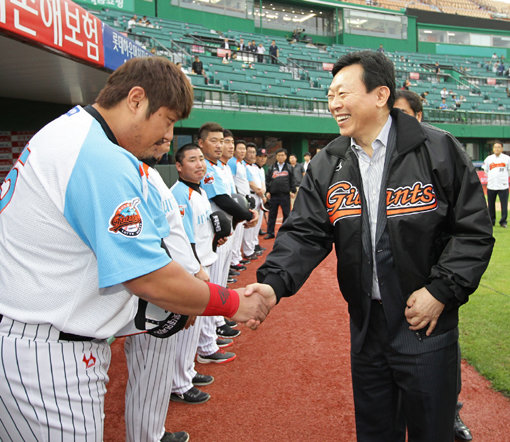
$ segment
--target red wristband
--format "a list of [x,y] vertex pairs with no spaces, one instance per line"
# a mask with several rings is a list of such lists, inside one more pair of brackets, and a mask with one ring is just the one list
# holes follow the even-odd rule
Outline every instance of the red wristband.
[[232,317],[237,311],[239,307],[239,294],[235,291],[212,283],[206,282],[209,287],[210,293],[210,298],[207,306],[201,316],[221,316]]

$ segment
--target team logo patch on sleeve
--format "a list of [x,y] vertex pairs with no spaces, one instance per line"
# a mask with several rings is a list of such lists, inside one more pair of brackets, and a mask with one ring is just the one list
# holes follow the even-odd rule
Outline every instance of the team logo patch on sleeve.
[[336,183],[329,187],[327,194],[327,203],[326,201],[328,215],[331,223],[334,224],[341,218],[352,217],[361,215],[361,200],[358,189],[350,183],[345,181],[341,181]]
[[204,180],[204,184],[210,184],[214,183],[214,177],[212,173],[209,173],[205,175]]
[[118,206],[110,220],[110,224],[109,231],[118,234],[128,237],[136,237],[142,232],[142,218],[137,206],[140,202],[140,198],[134,198],[133,200],[125,202]]

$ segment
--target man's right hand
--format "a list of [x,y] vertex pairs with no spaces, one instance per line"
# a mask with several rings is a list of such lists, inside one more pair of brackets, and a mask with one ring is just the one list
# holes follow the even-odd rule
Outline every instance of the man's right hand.
[[244,288],[234,289],[238,292],[240,302],[238,310],[232,319],[236,321],[245,323],[246,325],[254,330],[264,321],[272,307],[276,304],[276,297],[274,291],[269,285],[263,284],[252,284]]
[[246,221],[245,224],[245,228],[249,228],[253,227],[257,224],[259,216],[259,215],[258,211],[251,209],[250,210],[250,211],[253,215],[252,219],[250,221]]

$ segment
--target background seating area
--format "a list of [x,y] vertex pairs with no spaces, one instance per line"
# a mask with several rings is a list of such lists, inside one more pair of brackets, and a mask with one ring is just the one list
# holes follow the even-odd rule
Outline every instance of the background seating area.
[[[149,17],[152,27],[134,25],[129,32],[132,37],[148,50],[168,57],[176,62],[181,61],[194,86],[220,90],[283,97],[297,97],[326,103],[327,90],[331,81],[332,63],[344,53],[361,49],[342,45],[318,46],[302,42],[292,43],[281,37],[234,31],[219,32],[199,25]],[[445,87],[449,93],[447,101],[448,109],[456,109],[452,96],[463,97],[459,110],[481,112],[510,112],[510,79],[508,75],[498,76],[488,66],[492,61],[485,58],[398,52],[385,52],[395,63],[397,88],[401,87],[408,78],[411,83],[410,89],[418,93],[429,92],[425,108],[437,110],[441,101],[440,91]],[[229,38],[230,46],[236,48],[241,38],[247,43],[252,40],[263,44],[266,49],[263,62],[257,62],[257,54],[238,51],[226,64],[218,50],[225,38]],[[129,17],[122,13],[110,10],[99,13],[103,21],[120,30],[126,31]],[[191,65],[195,55],[199,55],[208,78],[207,86],[204,77],[191,74]],[[267,54],[272,40],[276,41],[280,55],[275,65]],[[440,74],[436,75],[434,68],[436,61],[440,67]],[[452,2],[458,4],[474,3],[468,0]],[[327,107],[321,104],[320,108],[327,112]]]

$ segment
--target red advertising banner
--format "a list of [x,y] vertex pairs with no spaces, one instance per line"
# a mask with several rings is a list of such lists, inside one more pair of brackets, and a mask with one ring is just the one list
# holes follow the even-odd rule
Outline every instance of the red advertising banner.
[[81,7],[69,0],[0,0],[0,27],[8,31],[41,44],[54,48],[94,64],[104,66],[104,60],[102,34],[102,24],[100,20]]
[[32,131],[0,131],[0,185],[9,172],[27,143],[35,133]]
[[325,71],[332,71],[334,64],[332,63],[323,62],[322,65],[322,69]]

